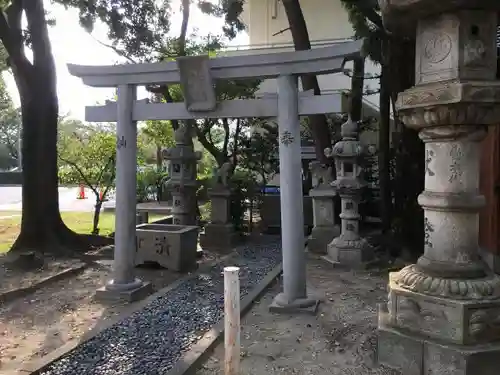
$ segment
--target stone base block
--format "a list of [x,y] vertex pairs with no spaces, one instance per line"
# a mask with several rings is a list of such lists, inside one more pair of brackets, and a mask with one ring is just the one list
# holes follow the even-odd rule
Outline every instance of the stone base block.
[[213,223],[205,225],[205,233],[200,236],[200,246],[205,250],[221,252],[229,252],[236,246],[240,239],[239,234],[234,231],[234,226],[231,224],[211,224]]
[[406,332],[379,324],[377,356],[379,363],[398,370],[407,375],[495,375],[499,374],[500,343],[487,345],[465,346],[450,344],[445,344],[419,335]]
[[112,303],[122,302],[129,303],[138,301],[143,299],[149,295],[153,293],[153,288],[151,282],[144,282],[137,280],[134,287],[130,289],[128,288],[121,288],[111,287],[108,285],[98,289],[96,292],[95,297],[96,300],[101,302]]
[[[396,281],[407,268],[390,274],[388,302],[386,308],[387,314],[380,314],[379,320],[382,324],[429,337],[436,340],[461,345],[473,345],[486,344],[496,341],[500,341],[500,298],[471,298],[465,299],[468,295],[461,295],[460,292],[476,291],[491,286],[493,281],[489,279],[482,284],[480,278],[475,280],[435,279],[429,278],[427,284],[421,284],[422,292],[416,292],[399,286]],[[454,298],[439,295],[430,295],[434,291],[439,291],[440,281],[444,282],[442,293],[455,291],[459,294]]]
[[309,236],[307,245],[308,249],[311,253],[322,254],[326,254],[328,245],[334,238],[340,235],[340,229],[337,225],[332,227],[315,227],[313,228],[310,236]]
[[275,313],[292,314],[301,313],[315,315],[317,311],[320,301],[319,299],[311,298],[298,299],[293,301],[288,301],[284,294],[280,292],[274,299],[272,303],[269,307],[269,311]]
[[372,261],[374,257],[373,249],[365,239],[361,238],[353,240],[343,238],[341,236],[334,239],[327,247],[327,255],[323,258],[332,264],[346,266],[353,268],[366,268],[368,262]]

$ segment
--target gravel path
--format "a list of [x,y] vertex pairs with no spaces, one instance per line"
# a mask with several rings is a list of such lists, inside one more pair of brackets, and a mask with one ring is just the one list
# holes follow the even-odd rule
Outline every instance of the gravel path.
[[186,351],[223,317],[223,266],[240,266],[240,285],[242,298],[256,286],[281,260],[280,243],[276,240],[267,243],[240,247],[234,256],[189,280],[151,302],[144,309],[133,314],[124,320],[105,330],[64,357],[55,362],[40,375],[87,375],[122,374],[133,375],[146,374],[151,375],[162,374],[171,369]]

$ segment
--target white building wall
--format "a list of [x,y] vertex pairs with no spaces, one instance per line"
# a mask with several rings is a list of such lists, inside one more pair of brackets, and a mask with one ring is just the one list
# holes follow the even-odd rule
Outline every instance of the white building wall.
[[[248,26],[249,46],[242,46],[234,48],[228,54],[254,54],[280,51],[293,50],[292,38],[284,8],[280,0],[248,0],[245,8],[243,17]],[[301,6],[308,29],[310,39],[314,47],[329,45],[348,40],[353,37],[354,31],[349,21],[347,13],[339,0],[300,0]],[[324,91],[349,90],[350,86],[350,77],[342,74],[320,76],[319,80],[320,88]],[[268,80],[262,84],[260,92],[266,94],[276,92],[276,80]],[[368,59],[365,66],[366,73],[376,75],[380,74],[380,68]],[[366,101],[378,109],[379,95],[366,96]],[[378,80],[365,80],[365,85],[374,90],[379,89]],[[349,62],[345,68],[353,67]]]

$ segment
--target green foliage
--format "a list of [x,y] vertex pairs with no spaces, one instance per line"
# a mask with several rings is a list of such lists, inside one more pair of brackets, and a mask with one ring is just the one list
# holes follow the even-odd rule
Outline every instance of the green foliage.
[[226,36],[231,39],[235,37],[241,31],[245,30],[245,26],[240,17],[243,11],[243,6],[246,0],[222,0],[217,2],[209,1],[200,0],[198,3],[199,8],[206,14],[212,15],[225,18],[225,24],[223,27],[223,31]]
[[342,4],[347,11],[350,22],[355,32],[355,38],[364,39],[364,53],[374,61],[380,63],[382,62],[382,48],[381,43],[387,36],[385,30],[382,25],[382,20],[379,14],[379,8],[378,1],[374,0],[341,0]]
[[[8,169],[16,166],[19,155],[19,141],[21,126],[21,115],[19,110],[15,108],[12,100],[8,92],[4,79],[0,75],[0,169]],[[4,51],[2,47],[0,51]]]
[[167,173],[160,170],[154,166],[146,166],[139,169],[137,175],[137,185],[136,190],[137,202],[143,202],[151,200],[159,200],[162,188],[162,182],[165,177],[167,177]]
[[[99,129],[91,130],[87,128],[80,128],[78,122],[70,122],[59,129],[58,152],[60,162],[59,171],[59,181],[64,184],[83,184],[91,189],[94,194],[96,203],[95,208],[92,234],[98,234],[99,230],[98,226],[101,207],[110,190],[114,186],[115,180],[116,152],[116,140],[115,135],[111,132]],[[76,130],[70,132],[67,130],[72,128]]]
[[[220,18],[224,17],[226,23],[220,32],[220,36],[208,36],[201,37],[195,34],[186,38],[185,30],[175,37],[171,35],[170,20],[176,10],[172,8],[172,0],[117,0],[113,1],[103,0],[84,1],[78,0],[52,0],[67,7],[73,7],[79,10],[80,23],[88,32],[92,31],[96,21],[100,21],[108,27],[108,38],[111,42],[110,46],[119,54],[134,62],[158,61],[178,56],[180,50],[186,48],[186,55],[199,54],[199,43],[191,44],[190,40],[202,39],[202,45],[211,46],[211,50],[219,48],[221,38],[234,38],[238,32],[244,30],[244,25],[240,18],[242,10],[243,1],[225,0],[218,2],[199,0],[194,2],[188,1],[189,7],[196,6],[205,14]],[[190,14],[183,12],[183,17]]]
[[115,179],[116,140],[113,133],[101,131],[96,131],[88,135],[75,132],[72,135],[60,134],[59,143],[60,175],[60,181],[64,184],[78,184],[83,183],[90,188],[96,193],[96,199],[99,199],[99,188],[108,188],[114,185]]
[[151,140],[156,146],[161,147],[172,147],[175,145],[174,136],[174,131],[171,124],[171,121],[162,120],[154,121],[151,120],[146,122],[145,126],[141,130],[149,140]]
[[239,159],[239,167],[245,170],[252,176],[254,180],[259,181],[262,185],[266,184],[268,180],[272,179],[275,174],[279,173],[278,135],[278,130],[277,126],[270,125],[261,119],[260,124],[257,120],[253,125],[264,129],[264,131],[260,130],[255,131],[246,138],[241,140],[243,144]]
[[254,197],[257,186],[253,177],[250,173],[242,170],[236,170],[231,179],[231,184],[232,192],[230,204],[230,208],[231,222],[234,226],[236,231],[241,232],[244,226],[245,213],[248,207],[247,203]]

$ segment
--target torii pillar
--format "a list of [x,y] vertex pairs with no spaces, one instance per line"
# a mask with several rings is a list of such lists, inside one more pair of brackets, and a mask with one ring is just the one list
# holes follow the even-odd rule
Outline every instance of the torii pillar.
[[142,299],[153,291],[152,284],[136,278],[134,274],[135,256],[137,250],[136,235],[136,200],[137,150],[137,124],[132,118],[132,110],[136,95],[136,87],[132,85],[120,85],[118,89],[116,139],[117,154],[116,161],[116,199],[114,247],[114,255],[112,279],[103,287],[97,290],[96,298],[100,300],[122,300],[131,302]]
[[277,295],[270,307],[270,311],[288,313],[292,312],[305,311],[315,312],[319,301],[308,296],[306,278],[306,262],[303,209],[302,172],[300,137],[300,124],[298,108],[298,92],[297,77],[290,75],[278,76],[278,116],[279,138],[280,185],[281,225],[283,268],[283,292]]

